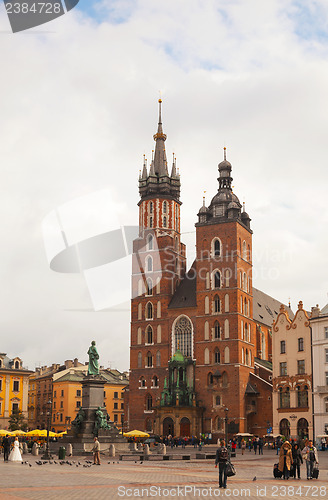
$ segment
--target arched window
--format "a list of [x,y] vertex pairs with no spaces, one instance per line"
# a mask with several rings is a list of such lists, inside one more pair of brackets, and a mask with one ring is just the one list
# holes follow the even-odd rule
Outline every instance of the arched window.
[[210,372],[208,375],[207,379],[208,383],[208,385],[213,385],[214,377],[213,379],[213,374]]
[[241,359],[241,363],[244,364],[245,362],[245,357],[244,348],[242,348],[241,356],[242,354]]
[[151,411],[152,409],[152,396],[149,394],[147,394],[146,397],[146,409],[147,411]]
[[214,276],[214,288],[221,288],[221,275],[220,271],[215,271]]
[[210,349],[206,348],[204,350],[204,364],[209,364],[209,350]]
[[141,344],[142,342],[142,332],[140,327],[139,326],[137,333],[137,344]]
[[209,314],[209,298],[207,295],[205,298],[205,314]]
[[214,360],[215,364],[220,364],[221,359],[220,356],[220,352],[217,348],[214,353]]
[[159,386],[158,381],[158,377],[155,375],[152,380],[152,385],[153,387],[157,387]]
[[216,420],[216,429],[219,431],[221,431],[223,426],[223,419],[219,417],[217,417]]
[[146,387],[146,381],[144,377],[142,376],[139,381],[139,385],[140,383],[139,387],[143,388]]
[[153,250],[153,235],[151,234],[149,234],[147,238],[147,250],[149,251]]
[[157,343],[161,343],[161,325],[158,325],[157,330]]
[[185,316],[180,316],[176,321],[174,325],[173,333],[174,337],[174,352],[179,349],[181,353],[185,356],[192,357],[192,324],[189,318]]
[[229,312],[229,296],[227,293],[225,296],[225,312]]
[[225,319],[224,326],[224,333],[225,339],[228,339],[230,334],[229,333],[229,320],[227,319]]
[[138,358],[137,365],[138,363],[138,368],[142,368],[142,354],[140,351],[138,354]]
[[163,218],[163,227],[166,228],[167,226],[167,218],[165,215]]
[[205,283],[206,289],[209,289],[210,287],[210,276],[208,271],[206,274]]
[[153,211],[153,202],[150,202],[149,205],[149,211],[152,215]]
[[245,292],[247,292],[247,280],[246,273],[243,273],[243,287],[242,287]]
[[230,279],[232,276],[232,274],[231,269],[227,269],[225,273],[225,283],[226,287],[229,287]]
[[242,255],[241,248],[241,240],[239,237],[239,255],[241,256]]
[[279,389],[279,402],[280,408],[290,408],[290,391],[289,387],[287,387],[283,390],[281,386]]
[[157,351],[156,358],[156,366],[159,367],[161,366],[161,355],[160,351]]
[[247,306],[247,302],[245,297],[244,300],[244,313],[247,317],[248,315]]
[[153,367],[153,359],[152,355],[150,351],[148,351],[147,356],[147,367]]
[[152,215],[149,219],[149,227],[152,228],[153,226],[153,219]]
[[289,438],[290,434],[290,423],[288,419],[285,418],[281,420],[279,426],[279,431],[281,435],[287,437],[285,438]]
[[240,313],[243,314],[243,299],[244,298],[240,297]]
[[153,330],[151,326],[148,326],[146,332],[147,343],[150,344],[154,343],[153,342]]
[[146,319],[153,319],[153,306],[151,302],[148,302],[146,306]]
[[204,325],[204,340],[209,340],[209,324],[207,320]]
[[305,418],[301,418],[298,420],[297,427],[297,433],[300,439],[308,438],[309,436],[308,422]]
[[142,318],[142,305],[140,302],[138,305],[138,320],[141,320]]
[[140,279],[138,281],[138,296],[141,296],[143,293],[143,281],[144,280]]
[[179,247],[179,242],[177,237],[175,237],[175,249],[178,253]]
[[247,250],[246,243],[244,240],[242,245],[243,251],[243,259],[246,260],[247,260]]
[[19,369],[20,368],[20,364],[19,361],[15,361],[15,369]]
[[251,258],[250,245],[248,245],[248,256],[247,260],[249,260],[250,262]]
[[249,364],[249,352],[247,348],[246,350],[246,357],[245,358],[247,367]]
[[217,406],[221,405],[221,400],[220,396],[216,396],[215,401],[215,405]]
[[221,331],[220,326],[218,321],[217,320],[214,324],[214,338],[216,339],[220,339],[221,335]]
[[308,407],[308,388],[306,385],[302,390],[300,386],[297,386],[297,397],[298,407],[303,407],[301,408]]
[[161,303],[159,300],[157,303],[157,318],[161,318]]
[[221,244],[219,239],[215,239],[214,241],[213,248],[213,255],[216,257],[221,255]]
[[223,388],[227,388],[228,386],[228,376],[226,372],[224,372],[222,376],[222,386]]
[[220,300],[218,295],[215,295],[213,303],[213,307],[214,313],[219,313],[220,311]]
[[249,366],[253,365],[252,364],[252,352],[250,349],[249,354]]
[[244,323],[245,322],[241,321],[241,339],[244,340]]
[[245,331],[244,329],[245,333],[245,340],[248,341],[248,325],[245,321]]
[[163,203],[163,213],[166,214],[167,212],[167,203],[165,200]]
[[248,328],[248,341],[250,344],[251,340],[251,326],[249,323]]
[[148,256],[146,259],[146,271],[148,272],[152,272],[153,270],[153,261],[151,256]]
[[224,350],[224,362],[226,363],[230,363],[230,351],[228,346],[226,346]]
[[153,294],[153,283],[151,279],[152,278],[147,278],[146,282],[147,286],[147,294],[148,296],[152,296]]
[[160,278],[158,278],[156,284],[156,293],[159,294],[160,294]]

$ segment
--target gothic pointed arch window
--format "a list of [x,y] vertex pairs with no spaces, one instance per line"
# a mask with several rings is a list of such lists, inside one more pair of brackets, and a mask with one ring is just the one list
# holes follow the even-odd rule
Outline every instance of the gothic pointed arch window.
[[138,319],[141,320],[142,318],[142,305],[140,302],[138,305]]
[[226,339],[229,338],[230,334],[229,324],[229,320],[227,319],[225,319],[224,324],[224,336]]
[[144,377],[142,376],[139,381],[139,387],[141,388],[145,388],[146,386],[146,381]]
[[150,216],[149,221],[149,227],[152,228],[153,228],[153,218],[154,217]]
[[219,270],[215,270],[213,274],[213,286],[215,289],[220,288],[221,288],[221,274]]
[[227,293],[225,296],[225,312],[229,312],[229,296]]
[[243,276],[242,287],[245,292],[247,292],[247,279],[246,274],[244,271]]
[[297,386],[297,399],[298,407],[303,408],[308,407],[308,387],[306,386],[303,387],[305,388],[301,388],[300,386]]
[[153,367],[153,357],[150,351],[148,351],[147,356],[147,367]]
[[188,317],[183,315],[178,318],[174,323],[173,328],[173,347],[175,353],[179,349],[181,353],[185,356],[192,357],[193,341],[193,330],[191,321]]
[[148,302],[146,305],[146,309],[145,311],[146,315],[146,319],[153,319],[153,306],[151,302]]
[[147,328],[146,332],[147,344],[153,344],[153,330],[151,326],[149,325]]
[[216,406],[220,406],[221,404],[221,398],[218,394],[215,398],[215,404]]
[[152,234],[149,234],[147,237],[147,250],[149,251],[153,250],[154,243],[154,239]]
[[213,375],[210,371],[210,373],[208,373],[207,379],[208,385],[213,385],[214,379]]
[[163,204],[163,213],[166,214],[167,212],[167,201],[164,201]]
[[214,324],[214,338],[216,339],[220,339],[221,337],[221,330],[220,325],[218,321],[217,320]]
[[226,346],[224,350],[224,362],[226,363],[230,363],[230,351],[228,346]]
[[159,367],[161,366],[161,352],[159,351],[157,351],[156,356],[156,366]]
[[154,374],[152,381],[152,387],[157,387],[159,386],[158,377],[155,375]]
[[245,362],[245,355],[244,348],[242,348],[241,355],[241,363],[244,364]]
[[207,296],[205,296],[205,314],[209,314],[209,297]]
[[215,257],[219,257],[221,254],[221,242],[219,238],[214,238],[212,241],[212,255]]
[[166,228],[167,226],[167,218],[165,215],[163,218],[163,227]]
[[149,213],[152,214],[153,212],[153,203],[154,202],[150,201],[149,206]]
[[206,348],[204,350],[204,364],[209,364],[209,350],[210,349]]
[[244,333],[245,331],[245,340],[248,341],[248,325],[245,321]]
[[226,372],[225,371],[222,375],[222,386],[223,388],[227,388],[228,386],[228,376]]
[[140,327],[139,326],[137,333],[137,344],[141,344],[142,342],[142,332]]
[[149,394],[147,394],[145,399],[145,403],[146,411],[151,411],[152,409],[152,396]]
[[247,260],[247,248],[245,240],[244,240],[242,245],[242,249],[243,253],[242,255],[244,260]]
[[138,354],[137,362],[138,368],[142,368],[142,354],[140,351]]
[[220,300],[218,295],[216,295],[214,296],[213,305],[213,313],[220,313],[221,309],[220,304]]
[[157,328],[157,343],[161,343],[161,325],[158,325]]
[[209,340],[209,324],[207,320],[204,325],[204,340]]
[[153,283],[151,278],[147,278],[146,282],[147,286],[147,294],[148,296],[152,296],[153,294]]
[[152,272],[153,270],[153,260],[151,256],[148,256],[146,259],[146,271],[148,272]]
[[216,364],[220,364],[221,360],[220,352],[217,348],[214,353],[214,363]]

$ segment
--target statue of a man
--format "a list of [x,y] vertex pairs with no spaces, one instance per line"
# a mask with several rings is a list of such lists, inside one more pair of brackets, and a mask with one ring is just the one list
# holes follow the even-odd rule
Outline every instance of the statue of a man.
[[96,342],[92,340],[91,346],[90,346],[87,354],[89,355],[88,374],[89,375],[98,375],[99,373],[99,366],[98,362],[99,356],[96,346],[95,347]]

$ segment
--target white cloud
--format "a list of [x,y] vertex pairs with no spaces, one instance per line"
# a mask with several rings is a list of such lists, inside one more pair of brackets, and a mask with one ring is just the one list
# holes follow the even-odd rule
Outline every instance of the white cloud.
[[[9,24],[4,12],[0,15],[2,70],[0,136],[1,188],[0,202],[2,241],[0,252],[2,349],[12,355],[19,354],[30,367],[78,356],[85,360],[89,341],[96,338],[103,364],[110,360],[119,368],[128,368],[129,312],[92,312],[87,288],[81,276],[57,274],[49,270],[43,246],[41,227],[43,218],[59,205],[108,187],[116,204],[125,203],[122,216],[126,224],[138,222],[137,204],[138,200],[137,179],[144,152],[150,157],[156,125],[158,89],[163,91],[164,106],[163,113],[168,156],[175,150],[182,181],[182,224],[184,232],[193,232],[204,189],[208,203],[216,191],[217,165],[222,158],[222,148],[225,142],[233,166],[234,190],[251,215],[256,249],[268,249],[270,256],[253,263],[256,270],[272,266],[279,270],[278,280],[259,275],[256,286],[284,301],[290,296],[294,306],[301,298],[308,309],[317,302],[324,306],[328,284],[324,270],[327,244],[326,170],[327,88],[328,81],[327,40],[317,30],[327,22],[327,9],[324,2],[315,2],[322,18],[312,15],[314,29],[302,37],[302,19],[297,2],[288,1],[224,1],[172,0],[160,4],[149,0],[140,0],[131,8],[130,2],[103,2],[102,13],[109,12],[101,24],[87,18],[76,9],[44,27],[45,34],[6,34]],[[283,255],[286,250],[293,256],[271,264],[270,255]],[[193,233],[186,236],[191,254],[193,250]]]

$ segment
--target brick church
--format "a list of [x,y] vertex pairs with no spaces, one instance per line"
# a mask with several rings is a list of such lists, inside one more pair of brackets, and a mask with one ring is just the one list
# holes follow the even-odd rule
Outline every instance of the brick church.
[[132,279],[130,371],[127,417],[129,428],[143,430],[161,435],[189,436],[207,433],[216,438],[224,435],[226,424],[230,435],[240,432],[248,432],[264,436],[272,423],[272,324],[279,312],[280,303],[252,286],[252,239],[251,220],[232,188],[232,167],[224,152],[224,159],[219,165],[218,189],[208,207],[204,203],[197,214],[196,231],[196,257],[190,269],[186,270],[186,248],[181,240],[180,223],[181,208],[180,193],[180,179],[174,156],[172,167],[168,169],[162,120],[162,103],[159,99],[159,120],[157,132],[154,136],[155,148],[149,168],[145,159],[139,179],[139,237],[134,241]]

